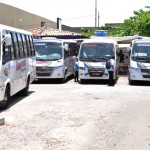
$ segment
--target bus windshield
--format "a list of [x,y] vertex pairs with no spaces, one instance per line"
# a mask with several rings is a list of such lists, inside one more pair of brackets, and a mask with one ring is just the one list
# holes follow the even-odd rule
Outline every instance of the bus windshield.
[[110,59],[111,57],[115,55],[114,46],[114,44],[108,43],[84,43],[81,47],[79,59],[82,61],[82,60],[93,61],[91,60],[101,61]]
[[132,50],[132,60],[136,61],[149,62],[150,60],[150,43],[135,43]]
[[48,60],[50,61],[62,59],[62,45],[61,43],[51,42],[37,42],[36,44],[35,42],[36,56],[36,60],[44,61],[48,61]]

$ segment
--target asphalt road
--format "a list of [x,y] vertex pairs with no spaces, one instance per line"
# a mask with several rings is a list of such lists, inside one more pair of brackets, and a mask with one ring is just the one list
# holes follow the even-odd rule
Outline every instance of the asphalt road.
[[41,82],[36,82],[30,85],[30,93],[28,97],[20,97],[19,95],[15,95],[12,99],[10,106],[7,110],[0,112],[0,118],[5,117],[5,125],[0,126],[0,150],[149,150],[150,148],[150,83],[147,84],[143,83],[139,83],[133,86],[128,85],[127,77],[119,77],[117,84],[113,87],[109,87],[106,82],[89,82],[86,84],[79,84],[70,79],[64,84],[49,81]]

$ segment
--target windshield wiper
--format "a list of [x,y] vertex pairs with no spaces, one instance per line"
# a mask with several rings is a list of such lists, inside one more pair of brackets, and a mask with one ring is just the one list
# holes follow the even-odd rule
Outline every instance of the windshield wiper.
[[109,58],[103,57],[95,57],[95,59],[102,59],[107,60]]
[[147,57],[139,56],[134,58],[137,60],[148,60],[148,58]]
[[52,58],[54,59],[49,59],[53,61],[56,60],[60,60],[62,58]]
[[43,57],[39,55],[37,56],[35,57],[37,58],[41,58]]
[[36,57],[36,60],[45,60],[41,57]]
[[96,62],[94,61],[96,61],[95,57],[83,57],[85,58],[80,58],[80,60],[88,60]]

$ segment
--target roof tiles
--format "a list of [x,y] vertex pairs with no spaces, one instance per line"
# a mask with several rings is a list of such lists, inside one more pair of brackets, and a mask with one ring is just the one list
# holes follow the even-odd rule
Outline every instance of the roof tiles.
[[41,27],[37,28],[29,29],[29,30],[33,35],[34,36],[63,36],[61,35],[66,36],[83,36],[81,34],[73,32],[61,30],[56,29],[48,27]]

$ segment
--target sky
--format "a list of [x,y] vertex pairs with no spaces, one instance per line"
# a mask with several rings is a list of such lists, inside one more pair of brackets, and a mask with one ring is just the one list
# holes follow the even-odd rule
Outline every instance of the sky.
[[[58,17],[62,19],[62,24],[67,26],[74,27],[94,27],[95,25],[95,2],[96,0],[0,0],[0,2],[19,8],[34,14],[41,16],[50,20],[56,22],[57,18]],[[99,11],[99,26],[105,25],[105,23],[123,23],[124,19],[128,19],[130,17],[134,15],[133,11],[137,11],[141,9],[145,10],[145,6],[150,6],[150,0],[97,0],[97,13],[97,15]],[[97,27],[98,25],[98,18],[97,20]]]

